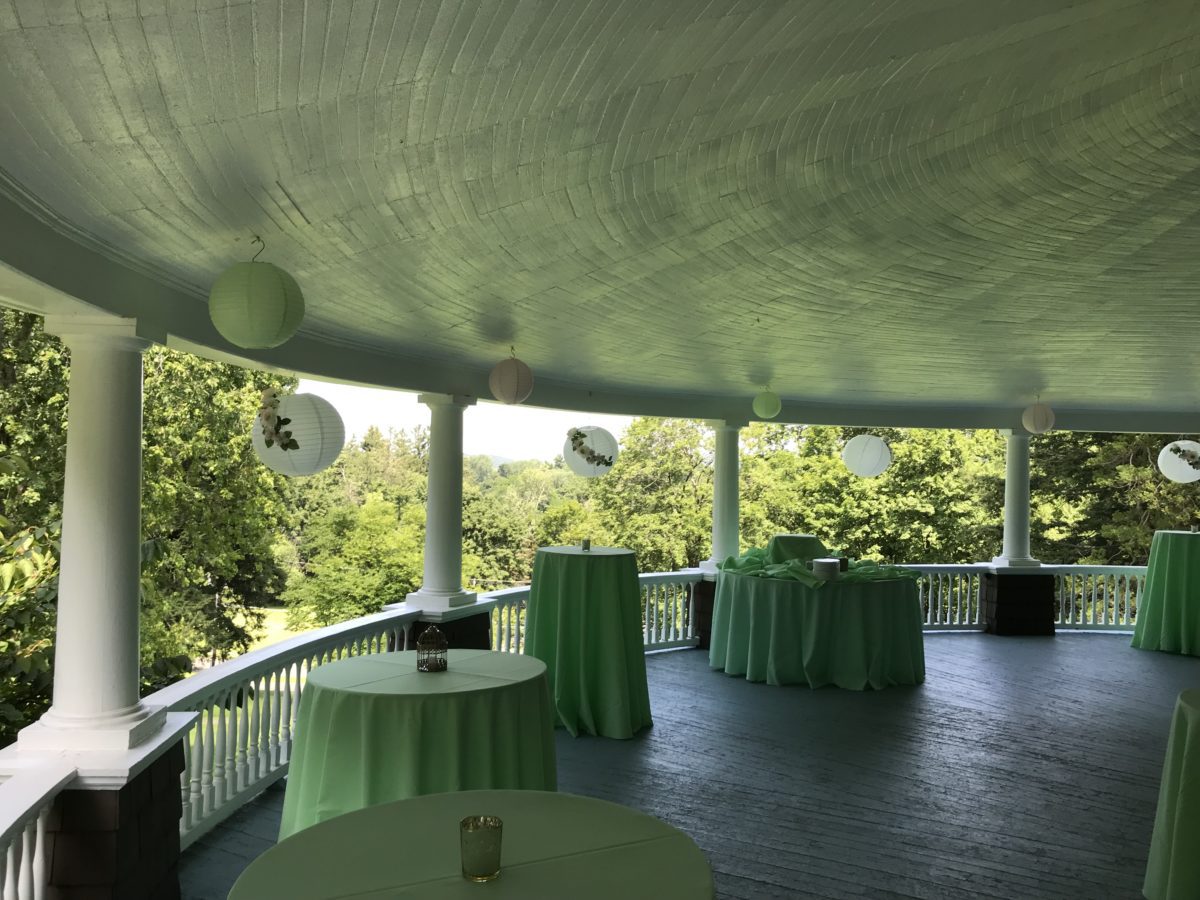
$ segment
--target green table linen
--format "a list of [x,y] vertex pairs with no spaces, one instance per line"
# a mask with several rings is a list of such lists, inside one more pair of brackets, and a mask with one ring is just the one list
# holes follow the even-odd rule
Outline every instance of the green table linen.
[[526,622],[524,652],[545,662],[552,697],[560,722],[574,737],[581,732],[623,739],[652,724],[645,665],[641,599],[635,555],[629,549],[609,548],[552,547],[539,549],[535,557]]
[[1139,600],[1132,647],[1200,656],[1200,533],[1176,531],[1157,531],[1152,540],[1144,590]]
[[710,649],[710,666],[732,675],[744,675],[748,680],[776,684],[807,684],[815,688],[829,684],[856,690],[903,684],[918,684],[924,681],[923,620],[915,582],[912,578],[835,581],[813,586],[800,581],[775,579],[722,571],[718,574]]
[[770,538],[766,548],[766,558],[771,563],[782,563],[794,560],[809,561],[813,559],[827,557],[831,555],[821,540],[812,535],[792,534],[781,534]]
[[557,784],[552,712],[544,665],[534,658],[479,650],[449,650],[446,672],[426,673],[416,671],[416,651],[354,657],[315,668],[307,677],[298,711],[280,829],[280,840],[325,820],[372,805],[438,792],[490,788],[554,790]]
[[1169,735],[1143,892],[1148,900],[1192,900],[1200,896],[1200,689],[1185,690],[1179,695]]
[[[623,806],[574,795],[533,791],[473,791],[426,796],[367,808],[308,828],[263,853],[248,866],[229,893],[229,900],[329,900],[352,897],[361,900],[478,900],[483,896],[495,900],[654,898],[661,900],[711,900],[714,896],[711,868],[692,838],[659,820]],[[500,877],[479,885],[465,880],[460,873],[459,821],[467,815],[496,815],[503,820]]]

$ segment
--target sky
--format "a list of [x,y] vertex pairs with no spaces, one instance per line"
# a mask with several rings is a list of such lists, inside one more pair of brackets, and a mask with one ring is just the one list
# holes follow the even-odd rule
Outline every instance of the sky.
[[[568,428],[590,425],[605,428],[619,440],[633,417],[553,410],[480,401],[464,411],[464,455],[486,455],[515,460],[534,459],[548,461],[562,454]],[[339,412],[345,425],[347,441],[352,435],[361,437],[370,425],[377,425],[385,435],[389,429],[410,429],[416,425],[430,426],[430,409],[418,402],[416,393],[367,388],[302,379],[296,392],[316,394],[329,401]]]

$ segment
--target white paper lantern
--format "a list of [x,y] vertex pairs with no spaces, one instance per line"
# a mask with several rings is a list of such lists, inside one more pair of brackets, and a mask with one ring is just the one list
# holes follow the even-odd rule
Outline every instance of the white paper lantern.
[[533,376],[529,366],[515,356],[498,363],[492,370],[489,377],[489,388],[496,399],[507,404],[518,404],[527,399],[533,389]]
[[1178,483],[1188,483],[1200,480],[1200,470],[1194,468],[1184,459],[1175,453],[1172,448],[1176,448],[1194,453],[1200,454],[1200,443],[1189,440],[1182,440],[1172,442],[1163,447],[1158,456],[1157,461],[1158,467],[1164,476],[1171,481]]
[[1033,434],[1041,434],[1050,430],[1054,427],[1055,417],[1053,410],[1047,405],[1039,402],[1029,406],[1022,412],[1022,422],[1026,430]]
[[886,442],[874,435],[861,434],[851,438],[842,451],[843,462],[851,472],[862,477],[875,477],[885,471],[892,462],[892,454]]
[[[583,426],[569,430],[563,451],[565,463],[574,473],[587,477],[598,477],[609,472],[618,455],[619,447],[617,440],[605,429],[595,426]],[[580,447],[576,447],[572,437],[577,432],[581,432],[583,436]],[[612,462],[597,461],[595,457],[605,457]]]
[[768,390],[764,390],[755,397],[752,405],[754,413],[762,419],[772,419],[780,413],[781,409],[781,401],[778,395],[772,391]]
[[279,346],[295,334],[303,320],[305,307],[302,292],[294,279],[285,271],[270,263],[243,262],[235,264],[223,272],[212,286],[209,297],[210,318],[219,333],[232,344],[246,349],[261,349]]
[[337,410],[325,399],[316,395],[304,393],[285,396],[280,400],[277,412],[279,418],[292,420],[284,428],[290,431],[299,448],[283,451],[277,442],[271,447],[266,447],[260,419],[255,415],[252,427],[252,444],[261,461],[270,468],[287,476],[301,476],[314,474],[328,467],[336,460],[344,445],[345,433],[343,422]]

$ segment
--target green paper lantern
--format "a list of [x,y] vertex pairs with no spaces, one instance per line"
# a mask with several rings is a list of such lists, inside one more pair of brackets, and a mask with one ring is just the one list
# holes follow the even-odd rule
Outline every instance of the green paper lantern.
[[271,263],[241,262],[226,269],[213,284],[209,297],[210,318],[219,333],[232,344],[245,349],[264,349],[279,346],[295,334],[303,320],[305,308],[302,292],[294,279],[285,271]]
[[754,413],[762,419],[772,419],[780,413],[781,409],[781,401],[778,395],[769,390],[764,390],[755,397],[752,404]]

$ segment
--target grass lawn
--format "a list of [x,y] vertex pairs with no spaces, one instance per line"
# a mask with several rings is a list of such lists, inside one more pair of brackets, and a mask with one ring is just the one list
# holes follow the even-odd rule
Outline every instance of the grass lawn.
[[250,648],[252,650],[271,645],[294,636],[300,632],[289,631],[286,622],[287,609],[280,607],[264,607],[257,610],[263,614],[265,618],[257,639]]

